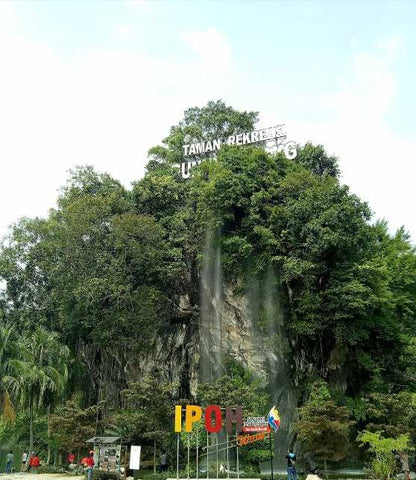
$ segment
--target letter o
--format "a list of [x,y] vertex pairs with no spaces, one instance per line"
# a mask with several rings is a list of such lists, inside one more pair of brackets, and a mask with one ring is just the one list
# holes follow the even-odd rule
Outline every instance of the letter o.
[[[211,405],[206,408],[205,413],[205,426],[206,430],[210,433],[216,433],[221,430],[222,426],[222,416],[220,407],[215,405]],[[214,413],[215,417],[215,422],[213,426],[212,422],[212,413]]]

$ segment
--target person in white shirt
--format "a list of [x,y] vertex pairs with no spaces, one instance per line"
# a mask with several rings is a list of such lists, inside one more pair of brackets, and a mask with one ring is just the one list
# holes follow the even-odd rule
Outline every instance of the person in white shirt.
[[22,456],[21,465],[21,472],[23,472],[26,468],[27,464],[28,454],[27,452],[23,452]]

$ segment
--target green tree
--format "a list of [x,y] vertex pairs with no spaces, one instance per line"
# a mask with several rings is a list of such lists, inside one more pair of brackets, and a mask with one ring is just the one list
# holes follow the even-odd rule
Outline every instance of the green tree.
[[[356,417],[360,427],[372,432],[381,431],[387,436],[395,438],[402,434],[409,434],[413,440],[416,435],[416,393],[405,391],[397,393],[381,393],[377,392],[368,394],[367,396],[360,399],[360,402],[355,402],[355,405],[359,407],[356,411]],[[354,412],[354,408],[350,409]]]
[[184,118],[176,125],[171,127],[169,136],[163,140],[163,146],[157,146],[150,149],[149,154],[151,158],[147,167],[150,170],[161,167],[160,165],[177,163],[183,160],[183,145],[208,139],[224,139],[233,134],[243,133],[252,130],[254,125],[258,120],[258,112],[240,112],[227,105],[219,99],[218,101],[209,101],[205,107],[194,107],[187,109],[184,113]]
[[295,429],[298,435],[298,439],[304,443],[307,452],[323,460],[325,464],[325,473],[327,470],[326,462],[329,460],[338,461],[345,457],[349,441],[349,434],[350,428],[353,423],[349,418],[349,413],[346,407],[336,405],[334,401],[332,400],[326,384],[322,381],[316,381],[312,386],[310,397],[307,403],[299,409],[299,420],[296,422]]
[[67,401],[64,405],[60,405],[50,417],[51,437],[58,446],[61,451],[68,452],[72,450],[77,450],[78,456],[78,460],[82,450],[85,449],[85,441],[97,434],[97,429],[102,426],[100,422],[97,425],[97,419],[102,412],[103,405],[93,405],[86,408],[81,407],[72,401]]
[[145,376],[138,382],[130,382],[127,389],[122,391],[122,396],[125,403],[125,407],[114,414],[110,421],[112,427],[116,429],[126,442],[141,441],[153,441],[154,461],[154,471],[156,468],[156,451],[157,439],[167,437],[172,430],[175,400],[177,393],[178,386],[171,383],[164,382],[153,376]]
[[408,435],[402,434],[395,438],[382,438],[382,432],[372,432],[364,431],[359,434],[357,439],[361,442],[361,446],[368,446],[369,451],[373,457],[371,461],[371,470],[375,477],[383,480],[386,479],[390,479],[396,470],[396,460],[393,452],[396,451],[401,452],[413,449],[410,444],[410,440]]
[[61,399],[64,393],[68,377],[69,349],[59,342],[57,335],[38,327],[31,336],[21,342],[19,346],[22,352],[21,356],[22,360],[20,371],[20,375],[9,382],[11,391],[22,407],[27,408],[29,415],[29,450],[32,451],[34,442],[33,431],[34,413],[53,405],[57,398]]
[[14,334],[14,328],[10,325],[4,322],[3,318],[0,317],[0,399],[3,417],[9,421],[13,421],[15,418],[15,413],[7,387],[11,380],[13,373],[14,367],[16,367],[16,358],[17,354],[15,346],[16,338]]

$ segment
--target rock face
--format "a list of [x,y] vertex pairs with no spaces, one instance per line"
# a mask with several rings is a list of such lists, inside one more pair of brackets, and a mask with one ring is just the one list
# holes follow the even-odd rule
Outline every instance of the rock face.
[[[164,380],[180,385],[180,396],[195,395],[198,382],[214,380],[224,373],[223,359],[229,357],[234,359],[257,377],[263,386],[272,391],[279,387],[274,383],[278,378],[281,384],[287,381],[281,376],[290,368],[287,353],[289,349],[288,344],[281,330],[281,319],[277,312],[269,312],[274,317],[275,329],[268,331],[267,317],[260,326],[255,324],[255,318],[264,307],[253,301],[249,294],[243,295],[236,295],[230,286],[224,287],[220,299],[210,292],[209,285],[204,285],[206,300],[202,301],[204,310],[199,316],[197,312],[191,317],[170,325],[168,330],[163,333],[163,338],[156,338],[154,345],[149,351],[138,354],[130,351],[122,346],[94,347],[88,344],[79,344],[78,349],[78,358],[88,366],[90,376],[89,380],[93,391],[100,392],[100,398],[105,398],[112,404],[119,404],[119,391],[126,386],[128,381],[136,381],[148,374],[157,376]],[[180,307],[191,309],[188,298],[184,295],[180,301]]]

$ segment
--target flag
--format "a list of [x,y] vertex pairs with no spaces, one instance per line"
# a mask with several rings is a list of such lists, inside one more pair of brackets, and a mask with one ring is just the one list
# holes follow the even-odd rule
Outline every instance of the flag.
[[280,425],[280,418],[279,413],[275,406],[273,406],[269,412],[268,415],[268,423],[270,426],[275,432],[279,429]]

